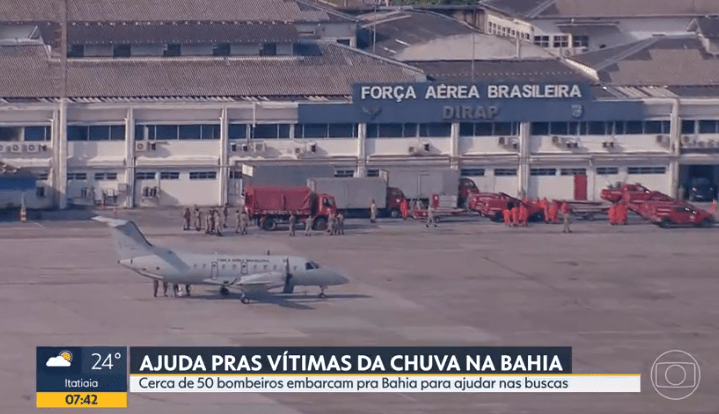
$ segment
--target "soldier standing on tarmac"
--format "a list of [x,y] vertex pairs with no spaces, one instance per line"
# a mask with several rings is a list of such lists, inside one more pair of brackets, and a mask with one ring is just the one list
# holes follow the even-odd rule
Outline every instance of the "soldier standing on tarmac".
[[240,209],[236,210],[236,233],[239,233],[241,225],[242,218],[242,214]]
[[337,216],[337,234],[342,235],[344,235],[344,216],[340,211]]
[[226,203],[223,209],[223,221],[222,226],[223,228],[227,228],[228,216],[229,213],[227,204]]
[[563,203],[561,210],[563,216],[563,220],[564,224],[563,233],[571,233],[570,226],[571,220],[570,215],[570,211],[569,207],[567,203]]
[[202,229],[202,214],[199,208],[198,208],[196,204],[194,208],[195,219],[195,223],[196,231],[201,231]]
[[378,209],[374,199],[371,200],[370,211],[370,222],[372,223],[376,223],[377,216],[378,212]]
[[184,224],[183,229],[185,231],[190,230],[191,224],[191,220],[192,216],[191,212],[189,208],[186,208],[183,215],[184,220]]
[[157,279],[153,279],[153,295],[156,299],[158,293],[159,285],[159,280]]
[[211,209],[207,212],[206,219],[205,218],[206,224],[205,234],[212,234],[213,227],[212,223],[214,215],[213,214]]
[[166,298],[167,296],[168,284],[167,282],[163,282],[163,294]]
[[330,213],[330,214],[328,218],[328,232],[330,236],[335,235],[336,231],[336,218],[334,214],[335,213]]
[[222,236],[222,226],[225,224],[226,220],[222,220],[219,210],[215,210],[216,220],[215,230],[215,234],[218,236]]
[[430,205],[428,207],[427,212],[427,216],[426,227],[429,228],[431,224],[433,227],[437,227],[437,223],[436,223],[434,207],[432,206],[430,201]]
[[240,215],[241,221],[241,234],[246,236],[247,232],[247,228],[249,224],[249,218],[247,214],[243,211]]
[[289,218],[289,235],[290,237],[294,237],[295,235],[295,230],[296,218],[294,214],[295,213],[292,213]]
[[191,294],[191,285],[187,284],[185,286],[186,297],[187,296],[189,297]]
[[310,216],[305,219],[305,236],[307,237],[311,236],[312,225],[314,220],[314,216]]

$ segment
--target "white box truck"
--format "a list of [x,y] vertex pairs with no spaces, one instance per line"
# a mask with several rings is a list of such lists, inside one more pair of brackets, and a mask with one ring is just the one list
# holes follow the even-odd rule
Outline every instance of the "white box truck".
[[433,194],[444,195],[458,195],[459,189],[460,171],[452,169],[431,170],[421,169],[414,170],[404,169],[397,169],[395,170],[381,171],[380,175],[386,174],[389,186],[400,189],[408,199],[420,199],[429,200]]
[[372,199],[376,204],[380,215],[390,215],[396,217],[401,204],[405,197],[399,190],[388,187],[387,182],[384,178],[376,177],[339,177],[335,178],[312,178],[307,180],[307,185],[313,192],[318,193],[328,194],[334,197],[337,209],[343,211],[347,217],[363,217],[368,216]]

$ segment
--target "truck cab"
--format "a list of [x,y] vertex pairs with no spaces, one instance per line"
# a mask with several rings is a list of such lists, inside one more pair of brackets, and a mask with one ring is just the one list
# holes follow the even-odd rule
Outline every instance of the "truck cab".
[[471,194],[478,194],[479,190],[473,180],[465,177],[466,178],[460,178],[459,183],[459,188],[458,207],[461,207],[467,209],[469,208],[469,198]]
[[402,203],[406,198],[404,194],[401,189],[392,187],[388,187],[386,194],[386,210],[390,217],[395,218],[400,217],[401,207]]
[[313,211],[313,216],[318,217],[328,217],[331,215],[337,215],[337,209],[334,197],[328,194],[317,194],[318,200],[316,207],[316,211]]
[[673,225],[683,225],[681,226],[692,225],[698,227],[710,227],[714,224],[714,219],[712,214],[706,211],[687,204],[670,204],[656,203],[652,209],[652,222],[664,228],[667,228]]

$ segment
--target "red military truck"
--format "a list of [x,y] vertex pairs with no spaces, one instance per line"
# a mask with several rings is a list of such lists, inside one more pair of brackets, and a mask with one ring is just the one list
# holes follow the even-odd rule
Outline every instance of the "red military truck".
[[601,199],[609,201],[615,203],[623,199],[624,195],[628,193],[650,193],[651,191],[645,187],[638,183],[634,184],[624,184],[620,186],[619,185],[610,187],[601,191],[600,195]]
[[663,228],[668,228],[675,225],[692,225],[698,227],[711,227],[714,222],[714,218],[712,214],[705,210],[697,208],[691,204],[672,202],[653,202],[648,204],[649,218],[651,222],[658,225]]
[[627,204],[628,209],[638,214],[644,218],[648,219],[650,218],[649,211],[653,203],[670,203],[683,204],[683,203],[663,193],[655,191],[652,191],[648,193],[626,193],[622,201]]
[[256,220],[257,226],[267,231],[277,230],[278,224],[287,222],[291,213],[296,215],[298,222],[309,217],[314,217],[313,230],[323,230],[327,228],[327,220],[330,214],[337,214],[335,199],[331,195],[314,193],[308,187],[280,187],[246,186],[244,190],[244,211],[252,220]]
[[[503,193],[474,193],[469,195],[467,203],[470,210],[478,212],[479,214],[496,222],[503,222],[503,211],[508,208],[509,203],[519,204],[524,202],[523,201]],[[542,219],[544,214],[543,209],[538,203],[533,202],[525,203],[528,208],[530,220]]]

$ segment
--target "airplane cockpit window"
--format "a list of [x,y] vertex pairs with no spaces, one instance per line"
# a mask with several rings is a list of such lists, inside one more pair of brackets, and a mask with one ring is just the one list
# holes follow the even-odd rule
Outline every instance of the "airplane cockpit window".
[[317,269],[320,267],[318,263],[311,261],[306,263],[306,270]]

